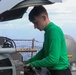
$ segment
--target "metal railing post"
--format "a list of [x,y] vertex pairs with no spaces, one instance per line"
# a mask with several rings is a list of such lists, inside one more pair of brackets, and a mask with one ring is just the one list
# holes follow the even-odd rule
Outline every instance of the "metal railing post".
[[[34,47],[34,43],[35,39],[32,39],[32,50]],[[31,58],[33,56],[33,52],[31,52]]]

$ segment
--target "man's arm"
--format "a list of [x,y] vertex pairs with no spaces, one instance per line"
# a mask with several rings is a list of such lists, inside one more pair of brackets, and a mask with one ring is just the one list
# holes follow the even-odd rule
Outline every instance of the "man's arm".
[[43,47],[37,54],[25,62],[27,64],[31,63],[32,62],[37,60],[41,60],[43,57]]
[[[60,32],[58,32],[54,30],[53,34],[52,35],[52,36],[49,35],[49,38],[51,37],[51,39],[49,39],[49,44],[50,45],[49,52],[47,57],[42,59],[43,60],[37,60],[33,62],[32,62],[29,64],[33,67],[49,67],[57,64],[59,60],[60,54],[60,52],[61,48],[60,50],[61,46],[61,37],[59,33]],[[49,33],[50,35],[50,32]]]

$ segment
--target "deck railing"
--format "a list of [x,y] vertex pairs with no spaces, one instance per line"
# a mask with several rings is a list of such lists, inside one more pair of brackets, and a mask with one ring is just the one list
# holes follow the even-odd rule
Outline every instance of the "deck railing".
[[[32,57],[34,52],[37,52],[38,49],[38,47],[40,48],[41,45],[42,45],[42,42],[37,41],[35,39],[13,39],[16,44],[16,48],[18,52],[31,52],[31,57]],[[39,46],[40,45],[40,46]]]

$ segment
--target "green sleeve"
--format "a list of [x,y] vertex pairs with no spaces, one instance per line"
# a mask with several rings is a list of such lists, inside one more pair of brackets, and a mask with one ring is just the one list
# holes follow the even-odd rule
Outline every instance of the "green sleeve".
[[32,62],[36,60],[41,60],[43,57],[43,47],[37,54],[25,62],[27,64]]
[[[61,43],[59,42],[61,42],[60,38],[60,34],[56,31],[55,33],[55,31],[51,33],[50,32],[48,33],[52,35],[51,37],[49,34],[49,45],[50,43],[49,53],[47,57],[42,59],[43,60],[37,60],[31,63],[31,66],[34,67],[49,67],[57,64],[59,60],[60,55],[60,51]],[[50,40],[50,38],[51,38],[51,39]]]

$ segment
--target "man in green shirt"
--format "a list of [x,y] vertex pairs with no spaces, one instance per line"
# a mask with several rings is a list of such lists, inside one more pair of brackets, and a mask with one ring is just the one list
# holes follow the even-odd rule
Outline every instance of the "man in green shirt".
[[35,28],[39,29],[40,31],[44,30],[45,31],[44,38],[43,48],[33,57],[31,58],[27,61],[26,62],[26,66],[29,67],[29,66],[34,67],[45,67],[50,71],[51,75],[71,75],[71,73],[69,67],[70,65],[68,61],[67,52],[65,38],[63,32],[60,27],[59,27],[49,20],[47,11],[46,10],[43,6],[35,6],[31,11],[29,14],[29,20],[33,23]]

